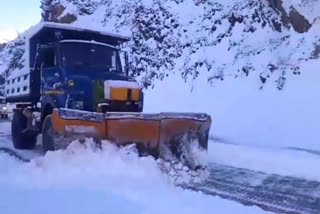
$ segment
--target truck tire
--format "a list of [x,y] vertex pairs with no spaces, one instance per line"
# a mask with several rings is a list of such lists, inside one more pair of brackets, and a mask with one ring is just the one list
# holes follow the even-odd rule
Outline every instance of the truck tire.
[[26,149],[30,150],[33,149],[37,141],[37,136],[28,134],[29,133],[24,131],[27,127],[27,118],[20,112],[14,112],[11,127],[11,133],[14,147],[17,149]]
[[43,152],[45,153],[48,151],[53,151],[55,150],[54,143],[55,137],[53,128],[52,124],[52,120],[50,115],[48,115],[44,120],[42,130],[42,144]]

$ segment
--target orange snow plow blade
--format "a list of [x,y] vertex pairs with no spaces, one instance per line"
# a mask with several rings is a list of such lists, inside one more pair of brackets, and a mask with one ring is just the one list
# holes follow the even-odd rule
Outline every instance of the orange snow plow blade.
[[[208,135],[211,123],[211,117],[205,114],[181,113],[167,113],[153,114],[131,113],[94,113],[90,112],[66,109],[56,109],[49,119],[50,124],[52,125],[51,129],[56,135],[65,137],[66,136],[74,136],[92,137],[100,140],[105,139],[119,145],[125,145],[135,143],[140,154],[143,155],[151,155],[157,158],[162,158],[169,161],[173,161],[177,160],[181,161],[193,169],[199,167],[197,161],[193,161],[194,157],[193,152],[197,149],[206,152],[208,144]],[[56,148],[61,146],[57,145]]]

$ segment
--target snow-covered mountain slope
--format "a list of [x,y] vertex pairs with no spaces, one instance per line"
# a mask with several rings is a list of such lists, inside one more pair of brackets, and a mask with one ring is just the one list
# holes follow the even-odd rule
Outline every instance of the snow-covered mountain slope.
[[261,88],[269,82],[280,90],[284,87],[287,77],[293,75],[300,75],[300,63],[306,60],[319,57],[319,16],[320,12],[318,0],[308,1],[295,1],[290,3],[279,1],[264,0],[254,1],[231,0],[226,1],[150,0],[126,0],[122,1],[102,0],[86,0],[81,2],[73,0],[48,0],[43,2],[43,16],[46,21],[52,21],[84,26],[93,24],[100,28],[126,34],[133,38],[129,44],[133,57],[133,66],[136,70],[136,75],[141,75],[145,85],[152,84],[152,79],[156,78],[160,79],[173,72],[178,72],[184,79],[195,78],[201,73],[209,73],[208,78],[209,83],[218,80],[223,80],[229,77],[238,78],[245,76],[254,75]]

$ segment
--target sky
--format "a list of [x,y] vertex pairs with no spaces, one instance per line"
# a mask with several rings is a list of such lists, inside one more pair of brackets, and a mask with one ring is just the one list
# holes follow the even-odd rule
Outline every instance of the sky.
[[31,26],[36,24],[40,21],[41,17],[40,0],[1,0],[0,24],[0,44],[6,40],[10,40],[17,36],[17,32],[21,33],[27,29]]

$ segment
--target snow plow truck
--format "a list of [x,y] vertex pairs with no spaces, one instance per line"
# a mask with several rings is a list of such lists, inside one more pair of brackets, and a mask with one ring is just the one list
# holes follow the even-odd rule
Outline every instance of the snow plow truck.
[[6,101],[15,105],[12,123],[12,139],[15,149],[33,149],[37,141],[37,136],[42,133],[42,147],[44,152],[65,148],[72,140],[89,137],[101,142],[104,138],[120,146],[135,143],[140,155],[149,155],[166,160],[177,160],[194,170],[203,167],[195,158],[197,149],[206,152],[208,144],[208,135],[212,119],[205,113],[163,113],[149,114],[143,113],[143,93],[137,82],[129,76],[129,66],[127,53],[121,49],[124,43],[129,41],[128,37],[97,31],[72,27],[68,25],[49,23],[42,23],[30,31],[25,39],[24,68],[15,71],[7,76],[5,85]]

